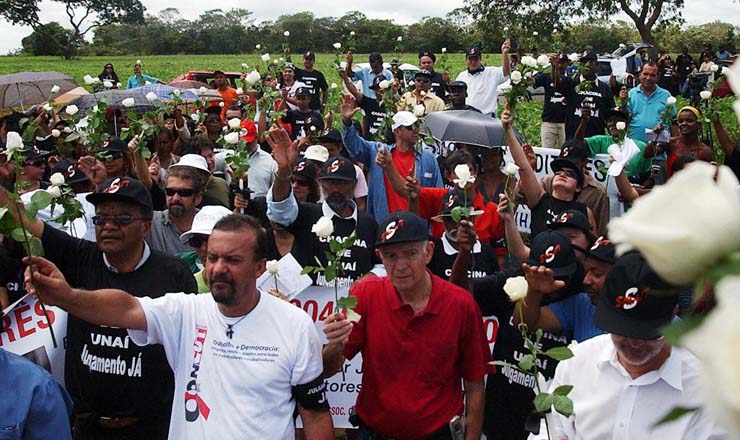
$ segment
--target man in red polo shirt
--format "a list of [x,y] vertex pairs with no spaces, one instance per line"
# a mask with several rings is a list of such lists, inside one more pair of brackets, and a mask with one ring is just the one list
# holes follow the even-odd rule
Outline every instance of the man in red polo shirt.
[[356,285],[351,293],[359,299],[355,311],[361,315],[359,322],[351,323],[341,314],[332,315],[325,321],[324,330],[329,343],[324,349],[325,373],[333,374],[340,370],[345,357],[350,359],[362,351],[363,371],[362,385],[355,408],[359,426],[358,439],[389,438],[400,440],[435,439],[452,439],[449,424],[452,418],[464,415],[465,440],[480,439],[484,394],[483,381],[490,354],[481,322],[481,312],[470,294],[464,290],[431,274],[425,267],[433,255],[434,244],[429,241],[426,222],[407,211],[397,211],[384,219],[380,226],[376,247],[388,273],[388,277],[370,278]]

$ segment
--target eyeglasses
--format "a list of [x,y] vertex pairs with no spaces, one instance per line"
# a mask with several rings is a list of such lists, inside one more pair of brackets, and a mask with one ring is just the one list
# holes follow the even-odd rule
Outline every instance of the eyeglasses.
[[144,217],[135,217],[130,215],[124,214],[118,215],[96,215],[92,217],[92,221],[94,225],[102,226],[108,223],[109,221],[113,223],[118,226],[126,226],[137,220],[147,221],[151,219]]
[[209,236],[200,234],[195,234],[189,238],[188,243],[191,247],[195,248],[199,248],[205,243],[208,241]]
[[188,197],[192,196],[198,192],[194,189],[189,189],[185,188],[181,189],[171,188],[165,188],[165,192],[167,196],[173,196],[176,194],[180,196],[181,197]]
[[27,166],[40,167],[44,167],[46,166],[46,162],[43,160],[38,160],[40,161],[26,162],[25,165]]
[[562,169],[555,172],[554,174],[557,175],[566,175],[566,176],[577,180],[577,174],[574,170],[565,168],[567,169]]
[[301,186],[306,187],[310,186],[310,182],[308,180],[292,178],[292,183]]

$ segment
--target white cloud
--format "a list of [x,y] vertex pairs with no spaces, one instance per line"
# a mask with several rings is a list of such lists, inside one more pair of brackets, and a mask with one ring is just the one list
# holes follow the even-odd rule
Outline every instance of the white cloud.
[[[299,9],[311,11],[317,16],[340,16],[351,10],[359,10],[371,18],[391,19],[400,24],[410,24],[425,16],[444,16],[450,11],[463,5],[460,0],[408,0],[402,3],[395,0],[378,0],[355,5],[339,0],[318,0],[309,4],[301,5]],[[718,20],[727,21],[740,26],[740,14],[737,14],[737,4],[732,0],[694,0],[685,2],[684,17],[689,25],[693,25]],[[253,18],[258,21],[273,20],[281,15],[297,12],[298,9],[277,10],[272,2],[250,2],[246,4],[237,0],[225,0],[217,4],[223,10],[245,7],[253,12]],[[142,0],[149,14],[156,15],[163,9],[170,7],[177,8],[185,19],[194,19],[204,11],[202,2],[191,0],[182,1],[172,0]],[[21,47],[21,39],[31,33],[31,28],[14,26],[3,20],[0,24],[0,32],[4,37],[0,42],[0,55]],[[64,26],[67,18],[61,3],[45,1],[41,3],[41,17],[43,22],[58,21]]]

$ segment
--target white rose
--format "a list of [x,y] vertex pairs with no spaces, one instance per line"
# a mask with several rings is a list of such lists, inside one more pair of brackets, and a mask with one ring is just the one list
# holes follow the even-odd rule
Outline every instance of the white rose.
[[711,72],[717,72],[719,70],[719,66],[716,64],[712,64],[710,68],[711,70]]
[[683,341],[687,349],[697,356],[701,362],[702,373],[699,375],[707,408],[728,433],[730,438],[740,438],[740,387],[740,377],[737,373],[737,360],[740,356],[740,347],[737,343],[740,333],[740,322],[737,318],[737,314],[740,309],[740,275],[724,277],[715,287],[716,306],[698,329],[688,334]]
[[121,88],[122,87],[122,83],[121,82],[117,82],[116,85],[117,88]]
[[[672,177],[666,184],[655,187],[652,191],[636,200],[632,208],[623,216],[613,219],[609,224],[610,239],[617,243],[624,243],[617,250],[622,251],[629,247],[635,248],[643,254],[652,268],[665,280],[676,285],[688,285],[730,251],[740,249],[740,205],[737,192],[738,180],[726,166],[716,168],[708,163],[696,161]],[[715,171],[718,177],[714,181]]]
[[223,108],[225,104],[222,100],[218,105]]
[[522,73],[519,71],[516,70],[512,71],[510,76],[511,78],[511,83],[514,84],[520,84],[522,80]]
[[199,115],[196,113],[191,114],[190,116],[192,120],[197,122],[199,119]]
[[724,76],[728,76],[730,73],[730,69],[727,67],[723,67],[721,70],[720,74]]
[[618,121],[616,124],[616,129],[620,131],[624,131],[626,128],[626,123],[623,121]]
[[379,87],[384,90],[389,88],[390,86],[390,81],[386,80],[382,80],[379,84]]
[[90,85],[94,84],[94,79],[89,75],[85,75],[83,78],[84,81],[86,85]]
[[559,31],[558,30],[557,28],[554,28],[552,32],[555,34]]
[[14,152],[18,151],[23,149],[23,142],[22,138],[19,133],[13,131],[7,132],[6,139],[5,152],[8,157],[12,156]]
[[524,76],[525,76],[525,78],[529,79],[533,77],[533,76],[531,71],[527,71]]
[[175,89],[174,91],[173,89],[173,93],[176,97],[180,97],[181,95],[181,91],[179,89]]
[[98,112],[99,109],[97,104],[93,106],[92,111],[93,112]]
[[123,106],[129,108],[134,106],[135,105],[135,101],[134,98],[129,97],[122,100],[121,103]]
[[261,56],[261,60],[264,62],[268,62],[270,61],[270,57],[269,53],[266,53]]
[[249,84],[254,84],[258,82],[261,78],[260,73],[255,70],[254,70],[248,74],[245,79]]
[[441,53],[445,53],[447,52],[447,48],[446,47],[442,47],[444,48],[441,48]]
[[338,50],[339,49],[341,48],[341,43],[337,42],[333,44],[333,47]]
[[339,87],[338,86],[336,83],[332,82],[330,86],[331,89],[335,89]]
[[67,134],[72,133],[72,128],[70,127],[64,127],[62,131]]
[[76,128],[83,129],[88,127],[89,123],[88,117],[86,116],[82,118],[81,118],[76,125]]
[[275,65],[277,65],[279,63],[278,59],[273,59],[272,63]]
[[53,107],[48,103],[47,103],[43,105],[43,109],[48,112],[52,111]]
[[459,188],[463,189],[470,183],[474,183],[476,179],[471,173],[468,164],[460,164],[455,167],[454,172],[456,178],[453,179],[453,181]]
[[142,61],[139,59],[137,59],[135,63],[135,64],[142,65]]
[[572,53],[568,55],[568,57],[569,61],[573,62],[577,62],[579,59],[579,55],[576,53]]
[[312,227],[311,232],[319,237],[323,238],[327,238],[332,235],[334,231],[334,227],[332,219],[330,217],[322,216]]
[[228,121],[228,126],[233,129],[236,129],[240,128],[241,124],[241,120],[238,118],[233,118]]
[[72,116],[79,112],[78,106],[71,104],[66,107],[65,111],[68,115]]
[[355,31],[351,31],[350,34],[351,36],[355,36]]
[[675,105],[677,101],[675,97],[671,96],[667,98],[666,103],[667,105],[672,106],[670,105]]
[[544,55],[540,55],[537,59],[537,63],[541,66],[544,67],[550,64],[550,61],[548,56],[543,54]]
[[241,63],[241,67],[245,69],[247,69],[249,67],[247,63]]
[[262,49],[261,48],[261,44],[257,44],[256,46],[255,44],[255,49],[258,50]]
[[503,32],[508,32],[509,28],[508,26],[505,26],[503,30],[505,31]]
[[283,35],[285,36],[283,37],[288,37],[290,36],[290,32],[288,31],[284,31]]
[[534,68],[537,67],[537,60],[534,58],[530,56],[523,56],[521,60],[521,63],[526,66]]
[[63,174],[61,173],[55,173],[50,176],[50,182],[52,186],[59,186],[64,184],[65,183],[65,179]]
[[110,81],[107,80],[103,82],[103,86],[108,89],[112,88],[113,87],[113,83]]
[[619,46],[619,48],[624,48],[627,46],[623,43],[620,43]]
[[61,135],[61,134],[60,130],[56,129],[52,129],[51,133],[52,137],[57,138]]
[[145,81],[145,85],[151,85],[151,81],[147,81],[149,80]]
[[507,162],[505,168],[505,173],[510,176],[516,176],[516,175],[519,170],[519,168],[515,163],[511,162]]
[[152,102],[158,99],[158,98],[155,92],[150,92],[145,95],[146,99],[150,102]]
[[533,31],[533,36],[537,36],[540,34],[536,31]]
[[707,100],[712,96],[712,92],[710,91],[704,90],[700,92],[700,96],[702,100]]
[[205,86],[201,86],[198,90],[198,92],[200,95],[204,95],[207,91],[208,90]]
[[309,129],[310,132],[314,132],[318,129],[313,125],[312,124],[309,128]]
[[51,197],[55,199],[60,197],[61,195],[61,190],[59,186],[53,186],[49,188],[46,191]]
[[53,94],[57,94],[60,90],[60,87],[58,85],[54,85],[51,89],[51,93]]
[[279,268],[279,264],[278,260],[271,260],[266,262],[266,269],[270,274],[275,275],[278,273]]
[[398,36],[396,40],[398,42],[402,42],[403,40],[402,36]]
[[230,132],[224,136],[224,141],[229,144],[237,144],[239,141],[239,133],[237,132]]
[[503,289],[508,296],[511,302],[516,302],[525,298],[527,294],[528,286],[525,276],[518,276],[516,277],[508,278],[506,281]]
[[414,106],[413,110],[413,114],[418,117],[420,117],[424,116],[425,112],[426,109],[425,109],[424,105],[419,104],[419,105]]

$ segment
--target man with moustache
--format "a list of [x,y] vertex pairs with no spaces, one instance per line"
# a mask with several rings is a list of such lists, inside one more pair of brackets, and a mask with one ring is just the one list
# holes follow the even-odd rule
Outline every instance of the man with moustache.
[[[255,218],[234,213],[221,219],[214,226],[208,242],[206,272],[211,294],[189,295],[170,293],[159,298],[135,297],[120,289],[104,289],[89,291],[71,288],[60,271],[48,260],[36,257],[31,259],[35,269],[26,271],[26,288],[43,296],[47,303],[60,306],[74,316],[96,324],[128,329],[128,335],[135,344],[161,344],[175,373],[175,387],[170,424],[169,440],[249,438],[292,438],[294,434],[294,413],[296,409],[303,421],[307,439],[333,440],[333,430],[322,374],[321,344],[313,322],[304,312],[289,303],[257,289],[255,280],[264,272],[266,263],[267,234]],[[39,290],[31,285],[31,276]],[[132,436],[138,439],[151,438],[144,436]]]
[[[626,439],[709,439],[716,440],[729,438],[703,408],[704,400],[700,389],[698,361],[692,354],[669,344],[661,334],[661,328],[671,322],[677,311],[677,296],[670,294],[671,286],[657,276],[639,253],[631,252],[618,259],[609,271],[597,303],[594,319],[595,324],[609,334],[597,336],[575,347],[573,357],[560,363],[550,386],[550,392],[565,384],[573,387],[568,396],[572,400],[574,413],[569,418],[555,413],[556,424],[553,428],[557,438],[570,440],[615,438]],[[679,406],[698,409],[664,424],[657,423],[673,409]]]

